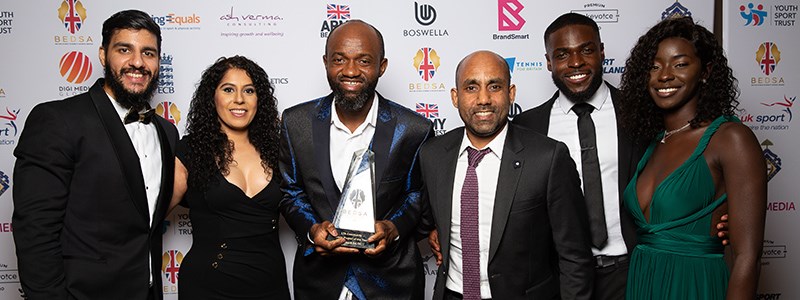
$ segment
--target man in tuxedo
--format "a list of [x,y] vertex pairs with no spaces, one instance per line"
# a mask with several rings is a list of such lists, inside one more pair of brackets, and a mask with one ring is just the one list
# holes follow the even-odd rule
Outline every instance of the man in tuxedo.
[[161,40],[160,29],[147,13],[129,10],[116,13],[104,22],[99,58],[105,69],[105,79],[99,79],[87,92],[67,99],[39,104],[31,112],[16,149],[13,225],[20,279],[24,291],[29,299],[162,299],[160,270],[162,245],[161,226],[171,195],[173,182],[174,146],[179,134],[172,124],[160,117],[154,116],[149,104],[157,84]]
[[511,84],[508,65],[502,57],[489,51],[479,51],[469,55],[459,63],[456,73],[456,87],[451,90],[451,98],[465,125],[426,143],[420,153],[420,164],[429,202],[425,226],[434,221],[438,230],[438,242],[442,256],[433,299],[590,299],[593,275],[586,210],[574,164],[564,144],[506,121],[509,107],[514,101],[516,87]]
[[[524,112],[514,118],[513,122],[565,143],[570,150],[570,155],[577,162],[578,172],[582,175],[583,189],[589,184],[586,196],[593,239],[592,249],[595,265],[595,276],[594,299],[624,299],[628,266],[628,255],[636,244],[635,223],[622,204],[622,193],[631,178],[644,149],[634,143],[632,139],[618,124],[618,90],[603,80],[604,48],[597,25],[592,19],[580,14],[568,13],[559,17],[551,23],[544,33],[547,67],[558,90],[553,96],[542,105]],[[580,130],[578,106],[589,104],[590,118],[597,134],[602,134],[602,138],[596,139],[595,158],[588,158],[585,150],[593,147],[584,147]],[[600,164],[585,164],[591,160]],[[598,176],[592,177],[592,167]],[[596,197],[592,197],[592,191],[596,193]]]
[[[281,210],[289,226],[295,231],[298,243],[293,272],[294,295],[296,299],[419,299],[424,295],[424,274],[414,235],[421,214],[420,181],[417,154],[422,143],[433,134],[432,123],[416,113],[374,92],[379,79],[387,67],[383,39],[379,31],[363,21],[352,20],[334,29],[329,35],[323,59],[332,94],[286,109],[282,118],[283,133],[280,151],[280,168],[283,176]],[[367,240],[376,246],[360,253],[358,249],[341,246],[344,242],[332,224],[353,153],[366,148],[374,151],[376,192],[375,207],[375,233]],[[330,242],[326,237],[338,237]]]

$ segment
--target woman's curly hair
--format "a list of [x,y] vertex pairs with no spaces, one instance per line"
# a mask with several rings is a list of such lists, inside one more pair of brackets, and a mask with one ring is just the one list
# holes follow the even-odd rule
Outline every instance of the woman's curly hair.
[[656,106],[648,90],[652,66],[660,42],[668,38],[679,37],[687,40],[693,45],[703,66],[711,66],[706,82],[699,85],[697,109],[696,116],[689,122],[693,128],[699,127],[702,122],[710,121],[722,115],[733,115],[738,104],[738,83],[728,63],[723,49],[713,34],[703,27],[695,23],[690,16],[663,20],[649,30],[646,34],[640,37],[627,60],[620,84],[621,98],[622,125],[639,141],[648,141],[664,130],[663,111]]
[[260,154],[262,168],[276,170],[277,166],[280,129],[277,106],[277,101],[274,95],[274,89],[264,69],[246,57],[240,56],[235,56],[227,58],[222,57],[204,71],[200,82],[193,96],[188,116],[188,120],[186,141],[188,150],[186,163],[188,172],[188,187],[205,191],[217,174],[227,175],[229,171],[229,166],[233,161],[232,155],[233,144],[222,129],[215,105],[215,92],[222,79],[227,71],[233,69],[243,70],[251,79],[256,90],[257,100],[256,114],[248,127],[248,136],[249,140]]

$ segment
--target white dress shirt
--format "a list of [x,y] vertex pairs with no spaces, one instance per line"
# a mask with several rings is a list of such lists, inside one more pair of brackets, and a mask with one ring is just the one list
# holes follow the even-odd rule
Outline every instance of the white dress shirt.
[[[601,250],[593,247],[592,251],[594,256],[601,255],[615,256],[627,254],[627,249],[622,234],[620,220],[618,150],[618,141],[616,116],[609,88],[603,83],[592,97],[586,103],[591,104],[595,109],[591,114],[597,138],[597,152],[599,161],[603,193],[603,201],[608,237],[606,246]],[[548,137],[564,142],[569,149],[570,155],[575,162],[582,180],[582,164],[580,148],[580,142],[577,124],[578,117],[572,109],[574,102],[566,98],[563,93],[560,93],[551,110]]]
[[[149,224],[152,226],[153,216],[160,191],[161,185],[162,166],[161,147],[156,127],[154,123],[144,124],[140,122],[133,122],[128,124],[124,124],[124,119],[128,112],[128,110],[115,101],[112,96],[107,94],[126,130],[136,152],[139,157],[139,161],[144,181],[148,207]],[[152,284],[152,269],[150,275],[150,281]],[[152,259],[148,254],[148,259]]]
[[[329,149],[330,153],[330,165],[333,176],[337,186],[340,191],[343,189],[352,157],[355,152],[368,148],[373,138],[377,121],[377,117],[378,101],[376,93],[372,100],[372,105],[366,117],[365,121],[361,124],[352,132],[343,123],[339,118],[337,112],[335,102],[331,105],[331,114],[330,137]],[[348,300],[353,298],[352,294],[346,286],[344,286],[339,298],[341,300]]]
[[479,150],[490,148],[492,152],[485,155],[476,168],[476,173],[478,181],[479,205],[478,221],[479,225],[481,298],[492,298],[488,277],[488,261],[493,212],[500,167],[504,145],[507,134],[508,125],[507,123],[494,139],[483,148],[479,149],[473,146],[466,134],[466,130],[461,144],[454,177],[450,232],[449,268],[447,274],[446,287],[454,292],[463,293],[462,250],[460,232],[461,217],[461,191],[466,175],[468,164],[467,148],[470,147]]

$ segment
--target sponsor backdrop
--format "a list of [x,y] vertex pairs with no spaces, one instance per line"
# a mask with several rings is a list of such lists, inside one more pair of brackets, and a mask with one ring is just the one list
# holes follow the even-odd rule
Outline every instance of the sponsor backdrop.
[[791,279],[800,266],[800,256],[793,252],[800,244],[800,237],[794,229],[798,224],[798,194],[795,190],[800,174],[797,167],[800,159],[791,149],[798,149],[799,125],[794,125],[793,114],[798,112],[798,107],[793,107],[800,92],[800,63],[797,58],[800,51],[799,21],[800,3],[795,0],[769,0],[760,2],[736,1],[723,1],[723,34],[730,65],[734,69],[741,91],[739,111],[739,118],[753,130],[761,143],[768,170],[769,192],[765,238],[763,248],[761,276],[758,299],[800,299],[800,288]]
[[[507,59],[518,91],[511,117],[548,99],[555,90],[546,67],[542,34],[547,25],[560,14],[571,11],[588,15],[599,23],[607,57],[602,66],[607,80],[617,85],[630,49],[639,35],[663,18],[676,14],[690,15],[709,28],[713,27],[713,1],[666,0],[648,1],[560,1],[544,4],[531,0],[463,1],[424,0],[380,1],[304,1],[302,5],[289,1],[213,1],[198,5],[189,0],[168,1],[144,0],[131,4],[91,0],[6,1],[0,7],[0,69],[0,220],[0,300],[22,299],[11,232],[13,151],[28,112],[38,103],[84,93],[104,71],[98,60],[102,22],[116,11],[131,8],[146,10],[161,27],[163,38],[159,85],[153,104],[160,115],[173,122],[183,132],[190,99],[203,70],[220,56],[244,55],[264,66],[276,88],[279,110],[329,93],[321,58],[328,33],[333,28],[352,19],[364,19],[382,30],[389,66],[377,89],[384,95],[424,115],[434,123],[437,135],[462,124],[450,100],[449,90],[454,86],[454,70],[460,58],[477,49],[488,49],[499,53]],[[800,297],[800,289],[789,282],[798,261],[790,254],[798,237],[778,228],[796,228],[795,194],[788,188],[798,175],[791,136],[792,105],[798,94],[797,62],[798,44],[795,25],[797,5],[790,0],[772,3],[724,2],[725,32],[738,37],[727,46],[742,89],[742,119],[755,130],[764,147],[765,158],[770,168],[770,204],[761,289],[767,299]],[[192,224],[186,209],[179,208],[165,221],[162,273],[166,299],[177,299],[181,261],[191,245]],[[281,240],[290,267],[296,245],[291,231],[283,224]],[[437,268],[427,249],[423,250],[429,287]]]

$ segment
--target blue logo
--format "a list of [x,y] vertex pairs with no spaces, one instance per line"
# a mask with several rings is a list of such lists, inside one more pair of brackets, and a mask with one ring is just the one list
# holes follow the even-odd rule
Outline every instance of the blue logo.
[[[759,4],[754,8],[754,3],[748,3],[747,8],[743,5],[739,6],[740,14],[746,22],[745,26],[751,25],[754,26],[761,26],[764,22],[768,15],[767,11],[763,10],[764,8],[763,4]],[[746,12],[747,9],[750,12]]]
[[691,11],[676,0],[673,4],[663,11],[661,17],[662,20],[670,18],[676,18],[681,17],[692,16]]
[[174,88],[173,65],[173,56],[162,53],[160,61],[158,84],[157,92],[160,94],[171,94],[175,92]]

